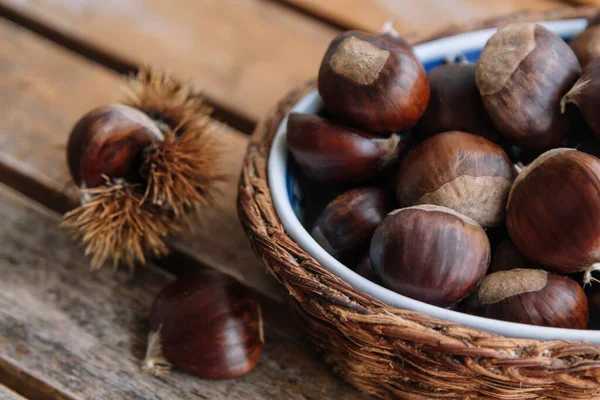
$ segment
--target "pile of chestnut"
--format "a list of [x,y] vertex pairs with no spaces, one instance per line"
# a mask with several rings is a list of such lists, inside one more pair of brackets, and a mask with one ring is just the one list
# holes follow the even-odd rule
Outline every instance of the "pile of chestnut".
[[[489,39],[476,64],[464,62],[447,63],[426,72],[407,42],[391,30],[375,35],[350,30],[335,38],[326,52],[319,71],[318,89],[325,107],[319,114],[290,114],[287,127],[287,145],[296,163],[308,203],[308,224],[314,239],[331,255],[361,275],[392,291],[434,305],[505,321],[573,329],[596,328],[600,319],[600,284],[594,285],[593,271],[600,270],[600,160],[594,156],[600,154],[600,61],[592,51],[574,51],[560,36],[536,23],[519,23],[502,27]],[[581,48],[582,38],[574,41]]]

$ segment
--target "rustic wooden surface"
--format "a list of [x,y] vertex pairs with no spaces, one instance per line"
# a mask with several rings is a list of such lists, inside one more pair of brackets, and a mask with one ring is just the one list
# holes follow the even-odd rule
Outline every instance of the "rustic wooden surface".
[[[341,27],[359,29],[377,33],[386,21],[391,19],[395,21],[394,26],[400,33],[405,34],[417,33],[424,34],[434,32],[448,25],[464,23],[475,19],[490,18],[513,12],[525,10],[544,10],[564,6],[564,2],[557,0],[454,0],[450,1],[430,0],[352,0],[351,6],[347,0],[282,0],[311,14],[327,20],[332,20]],[[583,1],[599,1],[597,0],[579,0]]]
[[[523,10],[537,10],[571,6],[578,3],[599,4],[598,0],[362,0],[350,1],[282,0],[105,0],[0,0],[0,182],[22,192],[23,197],[0,185],[0,268],[3,275],[0,285],[0,399],[167,398],[246,399],[355,399],[361,396],[334,377],[301,342],[284,302],[286,296],[254,257],[239,224],[235,208],[235,195],[241,162],[252,126],[286,91],[316,74],[320,59],[330,40],[345,27],[377,31],[389,17],[396,18],[395,28],[412,37],[421,37],[451,24]],[[171,241],[175,254],[159,265],[178,272],[206,266],[231,274],[258,293],[267,315],[267,346],[257,371],[233,382],[207,382],[179,373],[165,380],[143,375],[138,367],[144,344],[144,322],[154,295],[173,276],[158,267],[141,268],[134,276],[108,270],[93,274],[88,270],[83,250],[56,229],[57,215],[76,204],[64,161],[64,148],[71,125],[85,112],[98,105],[119,100],[122,74],[144,64],[160,67],[203,88],[222,119],[245,132],[223,127],[222,139],[227,148],[222,160],[228,179],[219,198],[192,231]]]
[[0,228],[0,336],[0,376],[13,374],[10,369],[23,371],[42,384],[76,399],[268,399],[357,399],[361,397],[329,375],[325,368],[308,349],[272,328],[268,319],[265,327],[266,343],[261,361],[253,372],[237,380],[225,382],[196,379],[182,373],[174,373],[168,377],[158,378],[142,372],[140,366],[145,350],[146,322],[154,296],[174,277],[165,271],[149,266],[137,270],[133,276],[123,271],[115,273],[110,268],[92,274],[79,248],[56,228],[59,216],[0,185],[0,218],[3,222]]

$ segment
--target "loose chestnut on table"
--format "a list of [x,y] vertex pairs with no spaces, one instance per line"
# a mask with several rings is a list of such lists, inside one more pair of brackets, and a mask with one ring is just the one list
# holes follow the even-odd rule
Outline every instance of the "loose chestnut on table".
[[449,131],[464,131],[482,136],[496,143],[500,141],[500,135],[484,108],[475,80],[476,64],[468,63],[457,63],[453,64],[445,64],[432,69],[428,74],[430,89],[430,100],[425,112],[413,130],[418,136],[423,138]]
[[147,352],[143,365],[145,371],[158,375],[163,375],[169,372],[171,367],[176,367],[203,378],[214,379],[233,379],[250,372],[256,365],[260,357],[264,341],[263,325],[260,307],[250,290],[229,276],[213,271],[201,271],[180,278],[165,287],[158,296],[153,304],[150,317]]
[[378,36],[358,31],[349,31],[341,34],[332,41],[323,59],[318,75],[318,90],[327,108],[341,120],[376,134],[387,135],[394,132],[400,132],[414,126],[424,112],[429,100],[430,89],[425,71],[407,43],[385,35]]
[[405,296],[437,306],[448,307],[469,295],[486,273],[490,260],[490,245],[484,230],[475,221],[448,208],[432,205],[420,205],[394,211],[388,215],[376,230],[371,242],[370,255],[372,266],[382,285]]
[[568,274],[585,271],[585,284],[592,280],[591,272],[600,268],[600,200],[600,160],[593,156],[576,150],[559,148],[551,150],[541,155],[517,177],[509,195],[507,209],[507,229],[515,245],[526,257],[553,272]]
[[312,237],[330,254],[342,262],[355,263],[353,259],[358,257],[367,251],[374,231],[392,208],[392,203],[388,197],[388,193],[384,189],[377,187],[363,187],[346,192],[334,199],[325,209],[316,222],[311,233]]
[[581,287],[571,278],[537,269],[514,269],[507,271],[500,271],[486,276],[481,282],[474,296],[484,316],[500,320],[540,326],[574,329],[586,329],[589,317],[587,299]]
[[477,63],[476,80],[485,108],[495,125],[503,136],[513,143],[526,148],[544,150],[557,146],[563,136],[569,132],[571,126],[570,115],[561,113],[560,100],[571,88],[581,73],[581,68],[575,55],[569,46],[557,34],[542,26],[532,23],[517,23],[499,29],[488,41]]
[[438,134],[427,139],[410,152],[402,163],[397,176],[396,191],[398,201],[401,207],[423,204],[434,204],[450,208],[473,219],[485,228],[497,226],[503,222],[506,201],[511,186],[516,174],[513,164],[501,147],[480,136],[457,131]]
[[600,139],[600,114],[598,111],[600,108],[600,59],[590,62],[584,69],[582,75],[561,101],[562,112],[566,112],[566,104],[575,104],[579,109],[583,118],[596,137]]
[[386,138],[378,137],[364,131],[310,114],[291,113],[289,117],[287,127],[287,145],[297,163],[308,177],[316,182],[349,183],[354,184],[368,181],[380,176],[396,164],[406,147],[404,139],[398,135],[394,134]]

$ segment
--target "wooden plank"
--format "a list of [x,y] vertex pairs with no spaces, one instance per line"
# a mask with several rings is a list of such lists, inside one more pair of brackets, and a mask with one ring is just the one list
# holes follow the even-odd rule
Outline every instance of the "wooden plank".
[[315,75],[321,59],[328,44],[338,31],[329,26],[274,2],[262,0],[205,0],[201,1],[181,0],[164,1],[160,0],[112,0],[108,1],[86,0],[0,0],[0,6],[16,10],[59,31],[65,35],[83,40],[95,47],[134,64],[147,64],[167,69],[186,79],[191,79],[203,89],[210,98],[243,116],[256,121],[262,117],[271,106],[289,90]]
[[22,396],[3,385],[0,385],[0,400],[27,400],[26,398]]
[[[394,27],[401,33],[405,35],[413,35],[417,33],[419,37],[423,37],[440,29],[452,24],[459,24],[477,19],[491,18],[518,11],[530,10],[537,11],[566,6],[566,2],[559,0],[449,0],[445,1],[433,0],[354,0],[350,2],[343,0],[280,0],[321,18],[350,29],[359,29],[377,33],[388,19],[395,19]],[[582,1],[597,1],[595,0],[578,0]]]
[[[67,192],[68,197],[58,195],[67,187],[70,180],[65,160],[64,148],[70,130],[75,121],[86,112],[97,105],[113,102],[121,97],[121,82],[116,74],[80,58],[52,43],[38,37],[24,29],[7,22],[0,22],[0,64],[2,72],[0,78],[0,122],[0,179],[61,212],[77,202],[74,191]],[[183,240],[173,242],[174,246],[213,268],[229,273],[257,291],[276,299],[281,299],[278,286],[255,257],[238,221],[235,202],[239,173],[248,138],[232,129],[223,128],[222,141],[226,148],[222,160],[227,180],[215,201],[215,206],[207,209],[204,217]]]
[[79,249],[56,229],[59,216],[0,185],[0,244],[0,361],[0,377],[7,374],[6,368],[18,369],[41,383],[75,399],[278,399],[360,399],[360,395],[336,378],[303,346],[282,335],[266,321],[266,342],[260,363],[252,373],[234,381],[207,381],[177,372],[165,378],[157,378],[142,372],[140,366],[145,350],[146,323],[153,298],[173,277],[164,271],[151,266],[137,270],[133,277],[125,271],[115,272],[107,269],[91,274]]

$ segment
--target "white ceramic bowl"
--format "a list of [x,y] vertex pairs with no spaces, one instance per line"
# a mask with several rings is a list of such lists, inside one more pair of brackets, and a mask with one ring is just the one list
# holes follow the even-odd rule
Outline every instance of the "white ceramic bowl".
[[[336,275],[342,278],[355,288],[391,306],[423,313],[437,318],[512,337],[552,340],[577,340],[600,344],[600,331],[563,329],[534,326],[489,319],[448,310],[405,297],[367,280],[342,264],[324,250],[310,235],[301,222],[303,217],[300,202],[302,194],[289,167],[286,143],[286,132],[287,118],[285,118],[278,129],[271,148],[268,167],[268,178],[276,211],[289,236],[324,267]],[[444,38],[416,46],[414,51],[427,70],[440,64],[449,57],[463,55],[470,61],[476,61],[481,50],[495,29],[487,29]],[[583,19],[567,20],[544,22],[543,25],[554,31],[567,40],[583,30],[588,22]],[[308,94],[297,103],[291,111],[306,113],[317,113],[323,105],[318,93],[315,91]]]

